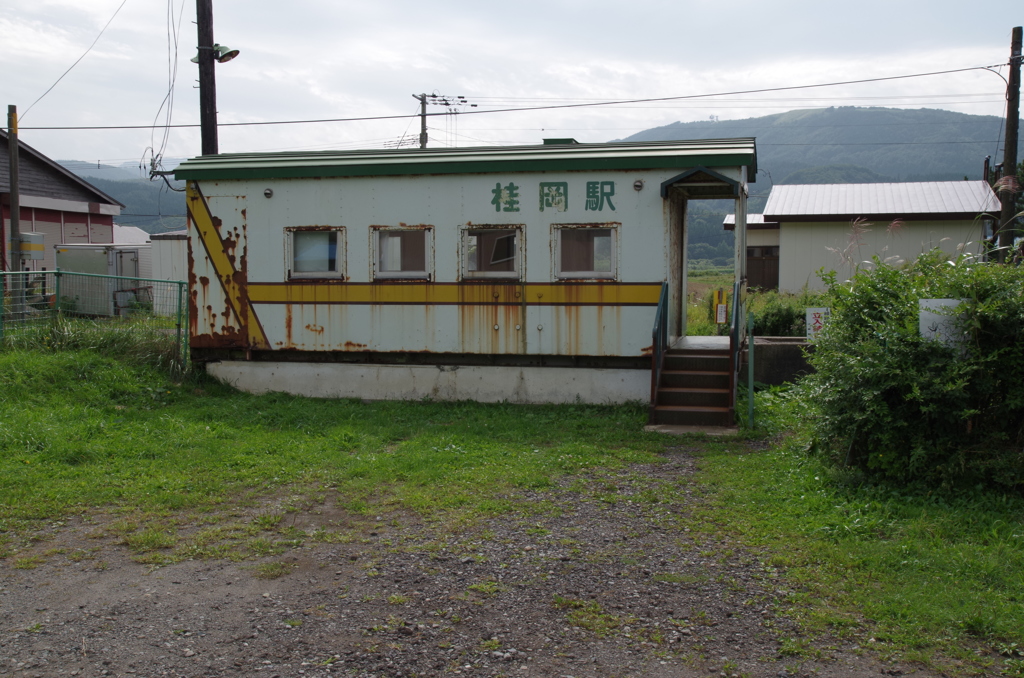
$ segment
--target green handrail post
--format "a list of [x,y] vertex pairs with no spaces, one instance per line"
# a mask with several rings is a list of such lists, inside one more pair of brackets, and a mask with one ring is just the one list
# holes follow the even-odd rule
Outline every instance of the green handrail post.
[[7,275],[3,275],[2,285],[0,283],[0,345],[2,345],[4,337],[4,332],[6,320],[6,303]]
[[754,315],[752,311],[748,313],[748,414],[748,426],[752,431],[755,425],[754,416],[754,356],[755,352],[754,347]]
[[61,312],[61,285],[62,273],[59,267],[57,267],[54,272],[55,278],[55,315],[59,317]]
[[181,371],[184,373],[186,357],[186,350],[182,335],[183,323],[184,288],[185,282],[179,282],[177,285],[178,290],[177,313],[177,335],[176,339],[179,350],[179,362]]

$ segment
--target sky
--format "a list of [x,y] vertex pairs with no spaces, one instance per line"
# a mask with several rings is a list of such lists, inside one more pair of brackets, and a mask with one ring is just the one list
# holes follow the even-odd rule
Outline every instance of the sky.
[[[500,109],[727,93],[946,71],[1007,63],[1012,26],[1024,24],[1024,6],[1017,0],[991,0],[981,5],[949,1],[736,0],[718,3],[692,1],[524,0],[516,2],[369,0],[213,0],[215,42],[241,50],[238,58],[216,67],[221,152],[384,148],[417,141],[419,104],[411,95],[423,93],[466,98],[461,107],[428,106],[430,147],[536,144],[549,137],[572,137],[582,142],[605,142],[678,121],[748,118],[796,109],[845,105],[932,108],[1003,117],[1005,84],[998,75],[983,70],[881,82],[659,102],[492,113]],[[0,17],[0,103],[19,107],[20,139],[54,159],[76,159],[115,165],[200,155],[199,129],[54,130],[40,127],[163,125],[167,120],[167,96],[173,93],[172,124],[199,124],[194,0],[38,0],[7,6]],[[399,118],[311,124],[224,126],[239,123],[390,116]]]

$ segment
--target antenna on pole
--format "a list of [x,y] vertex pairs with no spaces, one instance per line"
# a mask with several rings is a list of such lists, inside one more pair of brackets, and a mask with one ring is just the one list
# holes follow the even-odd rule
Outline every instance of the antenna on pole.
[[428,139],[426,122],[427,114],[427,104],[443,106],[447,108],[447,113],[453,115],[459,113],[462,107],[477,107],[477,104],[471,104],[463,95],[452,96],[440,95],[436,93],[429,95],[424,93],[419,95],[413,94],[412,97],[420,102],[420,117],[421,121],[420,142],[420,149],[426,149]]
[[419,146],[422,150],[426,148],[428,139],[426,121],[426,104],[427,96],[425,93],[418,95],[411,95],[420,102],[420,109],[421,129],[419,137]]

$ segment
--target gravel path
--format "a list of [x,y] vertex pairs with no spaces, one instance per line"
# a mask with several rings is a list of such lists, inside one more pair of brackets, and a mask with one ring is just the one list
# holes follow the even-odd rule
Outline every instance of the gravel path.
[[[661,463],[566,477],[554,487],[525,494],[522,509],[461,527],[404,514],[349,516],[327,500],[286,518],[311,535],[316,528],[346,528],[358,536],[345,543],[321,543],[309,538],[284,553],[257,561],[187,560],[159,567],[139,563],[111,531],[115,517],[82,516],[44,530],[31,545],[0,562],[0,676],[166,676],[351,677],[448,676],[786,676],[937,675],[912,667],[884,663],[846,641],[819,639],[808,643],[776,612],[786,591],[785,579],[725,537],[700,531],[688,519],[689,507],[702,500],[701,488],[693,483],[694,459],[678,448]],[[276,565],[286,574],[272,579],[258,579],[257,563]],[[267,504],[250,510],[248,521],[275,507]]]

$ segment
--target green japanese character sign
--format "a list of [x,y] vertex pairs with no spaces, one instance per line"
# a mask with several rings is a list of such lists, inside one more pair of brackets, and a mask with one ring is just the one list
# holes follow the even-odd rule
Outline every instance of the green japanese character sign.
[[547,209],[552,209],[556,211],[565,212],[568,208],[568,182],[540,182],[539,187],[540,209],[541,213]]
[[496,207],[495,212],[519,212],[519,187],[510,181],[504,188],[499,181],[492,190],[493,197],[490,203]]
[[615,193],[615,188],[614,181],[588,181],[586,184],[586,195],[585,210],[590,211],[604,211],[606,203],[610,211],[615,211],[615,207],[611,200]]

